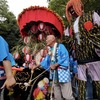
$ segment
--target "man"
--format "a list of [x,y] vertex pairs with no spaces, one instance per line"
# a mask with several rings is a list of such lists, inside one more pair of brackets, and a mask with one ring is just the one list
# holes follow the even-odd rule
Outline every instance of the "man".
[[[88,100],[92,100],[93,98],[92,88],[91,86],[93,81],[96,91],[96,95],[100,100],[100,53],[99,55],[100,49],[100,17],[96,12],[92,11],[91,11],[88,13],[84,13],[83,5],[81,1],[82,0],[69,0],[69,1],[66,6],[66,13],[67,21],[68,19],[70,26],[71,24],[70,29],[72,31],[69,31],[70,37],[72,41],[72,46],[73,44],[75,48],[75,52],[76,58],[78,62],[78,84],[79,96],[78,94],[79,100],[83,100],[87,99]],[[97,51],[98,49],[98,53]],[[92,79],[92,83],[91,81]],[[94,90],[93,92],[95,92]]]
[[4,68],[4,70],[0,68],[0,90],[4,88],[5,86],[8,90],[9,88],[10,90],[11,86],[15,85],[16,82],[12,73],[12,68],[11,70],[12,65],[11,67],[11,61],[10,57],[9,50],[7,42],[3,39],[4,38],[0,36],[0,66],[3,66]]
[[[69,60],[69,56],[68,52],[63,44],[57,43],[56,38],[54,35],[48,35],[46,39],[46,43],[48,47],[49,45],[51,53],[47,54],[47,56],[45,58],[40,64],[43,68],[48,69],[50,68],[50,74],[54,73],[52,74],[54,75],[50,77],[53,78],[54,83],[51,83],[55,86],[53,86],[54,92],[54,100],[74,100],[73,96],[72,95],[71,77],[70,75]],[[36,68],[39,66],[34,66],[34,68]]]

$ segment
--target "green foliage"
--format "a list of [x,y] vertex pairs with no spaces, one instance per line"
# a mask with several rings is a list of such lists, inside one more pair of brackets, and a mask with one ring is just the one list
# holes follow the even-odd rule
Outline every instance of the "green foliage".
[[100,0],[83,0],[84,8],[85,13],[86,12],[94,10],[95,11],[99,13],[100,15]]
[[[68,24],[66,17],[65,12],[66,5],[69,0],[50,0],[49,4],[49,8],[56,12],[57,13],[61,16],[65,24],[66,27]],[[82,1],[84,5],[84,12],[86,12],[94,10],[98,12],[100,15],[100,0],[82,0]]]
[[49,6],[48,7],[57,13],[61,16],[63,20],[65,25],[69,24],[67,22],[67,21],[65,13],[66,4],[68,0],[52,0],[49,2]]
[[7,12],[8,11],[8,7],[7,2],[6,0],[0,0],[0,17],[2,12],[3,13],[5,10]]
[[[49,4],[49,8],[56,12],[57,13],[61,16],[64,22],[65,26],[65,28],[69,25],[68,21],[67,21],[65,13],[66,13],[66,5],[69,0],[50,0]],[[96,11],[100,16],[100,0],[82,0],[84,7],[84,12],[86,12],[86,13],[90,11],[94,11],[92,10]],[[72,40],[67,37],[63,36],[62,43],[65,45],[69,52],[72,50],[70,50],[71,46],[70,44],[72,44],[71,41]]]
[[19,33],[20,35],[19,30],[17,23],[16,18],[12,12],[10,12],[8,8],[9,8],[7,4],[7,1],[5,0],[0,0],[0,35],[3,36],[8,43],[10,47],[10,51],[12,47],[16,45],[17,45],[17,43],[19,39]]
[[[20,38],[19,28],[17,24],[16,18],[13,13],[9,11],[9,6],[7,5],[7,1],[5,0],[0,0],[0,35],[3,36],[8,43],[10,47],[10,51],[13,47],[17,47],[15,46],[19,45],[20,42],[19,41],[21,37]],[[66,18],[65,11],[66,5],[69,0],[48,0],[49,4],[49,8],[56,12],[57,13],[61,16],[64,22],[66,28],[68,25],[68,23]],[[100,5],[99,0],[82,0],[82,1],[84,5],[84,11],[87,12],[91,10],[95,10],[96,11],[100,14]]]

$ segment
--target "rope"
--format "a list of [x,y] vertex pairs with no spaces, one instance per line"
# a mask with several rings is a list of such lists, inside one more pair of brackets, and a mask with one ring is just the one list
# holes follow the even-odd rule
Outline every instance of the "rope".
[[36,77],[31,80],[32,81],[33,81],[39,77],[43,74],[50,69],[50,67],[46,69],[44,70],[46,71],[44,71]]
[[27,99],[28,100],[30,100],[31,94],[30,93],[32,93],[33,88],[35,84],[39,77],[34,81],[32,86],[28,96]]
[[[25,91],[29,85],[30,86],[31,83],[35,80],[36,80],[43,74],[48,70],[50,69],[50,67],[44,71],[36,77],[31,80],[33,72],[31,75],[31,77],[28,83],[24,82],[28,85],[23,84],[26,86],[26,87]],[[20,85],[24,83],[16,83],[17,86],[17,84]]]

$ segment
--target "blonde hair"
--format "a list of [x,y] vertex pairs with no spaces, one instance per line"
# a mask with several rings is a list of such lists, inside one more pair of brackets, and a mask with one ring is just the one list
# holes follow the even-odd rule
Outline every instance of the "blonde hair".
[[81,1],[82,0],[71,0],[67,3],[66,8],[66,16],[68,21],[70,22],[72,18],[72,16],[69,11],[69,8],[72,7],[73,7],[74,10],[78,16],[81,16],[83,13],[83,5]]

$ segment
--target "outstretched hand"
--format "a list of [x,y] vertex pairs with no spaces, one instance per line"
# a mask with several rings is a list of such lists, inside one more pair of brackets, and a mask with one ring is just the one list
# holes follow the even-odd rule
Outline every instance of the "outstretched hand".
[[16,83],[16,81],[14,77],[12,77],[14,76],[7,78],[5,82],[1,88],[2,89],[6,87],[8,90],[12,90],[11,89]]

